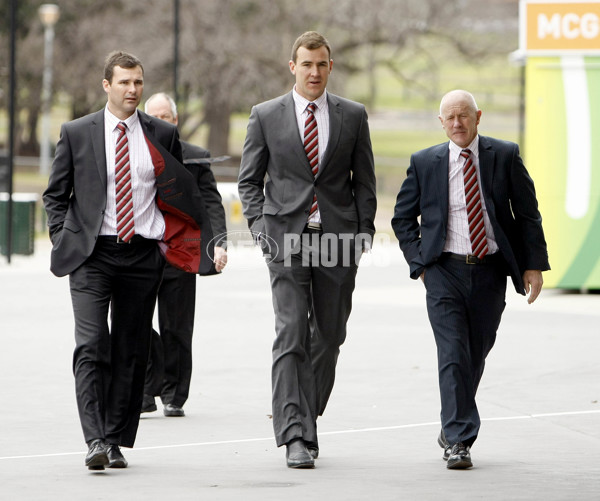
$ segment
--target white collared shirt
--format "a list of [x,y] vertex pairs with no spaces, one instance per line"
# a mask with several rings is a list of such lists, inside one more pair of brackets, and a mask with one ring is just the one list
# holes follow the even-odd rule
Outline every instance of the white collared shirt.
[[[465,196],[463,170],[466,159],[460,155],[463,149],[450,140],[449,145],[449,199],[447,237],[443,251],[464,255],[472,253],[472,247],[470,238]],[[488,255],[497,252],[498,248],[490,221],[488,216],[484,197],[481,193],[481,201],[488,245]],[[477,173],[478,180],[481,192],[481,178],[479,162],[479,136],[477,135],[470,145],[466,149],[470,149]]]
[[120,120],[106,108],[104,113],[105,131],[105,143],[107,178],[107,201],[102,225],[100,231],[100,235],[116,235],[115,164],[116,144],[119,132],[116,126],[122,121],[126,124],[129,153],[133,195],[135,233],[149,239],[161,240],[164,233],[165,225],[163,216],[156,204],[156,178],[153,163],[139,119],[137,111],[125,120]]
[[[317,107],[314,114],[317,122],[318,132],[318,141],[319,147],[318,156],[319,166],[321,165],[324,154],[328,144],[330,128],[327,97],[326,89],[321,96],[314,101],[310,101],[299,94],[294,86],[292,93],[295,105],[295,109],[299,132],[302,143],[304,139],[304,124],[308,115],[307,107],[309,103],[314,102]],[[317,211],[310,217],[308,221],[321,223],[320,212],[317,208]]]

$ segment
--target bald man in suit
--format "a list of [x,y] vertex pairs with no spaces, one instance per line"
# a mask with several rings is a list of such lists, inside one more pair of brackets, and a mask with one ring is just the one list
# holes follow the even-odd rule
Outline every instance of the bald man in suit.
[[438,440],[448,469],[463,469],[472,467],[470,449],[479,434],[480,422],[475,397],[484,369],[486,356],[492,349],[505,305],[506,277],[510,275],[517,292],[524,295],[529,292],[529,303],[534,303],[543,285],[542,271],[549,270],[548,255],[533,183],[523,163],[517,144],[479,135],[478,126],[482,113],[471,94],[460,89],[445,94],[441,102],[439,119],[450,141],[413,153],[408,171],[397,198],[392,225],[410,269],[410,278],[423,280],[427,291],[427,310],[437,346],[442,428]]

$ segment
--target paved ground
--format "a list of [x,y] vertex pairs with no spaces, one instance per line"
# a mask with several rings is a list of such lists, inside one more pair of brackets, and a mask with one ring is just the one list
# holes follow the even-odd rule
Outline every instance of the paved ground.
[[255,250],[240,245],[230,251],[230,268],[222,276],[199,279],[194,378],[185,418],[166,418],[157,412],[142,418],[135,450],[124,449],[130,468],[93,474],[83,467],[85,448],[77,416],[71,369],[73,327],[67,279],[57,279],[47,272],[49,245],[41,240],[33,257],[13,256],[13,264],[0,263],[0,309],[2,344],[0,359],[3,410],[0,414],[0,499],[32,500],[117,499],[296,500],[305,499],[352,500],[433,500],[441,499],[534,500],[600,500],[600,295],[584,295],[545,290],[536,305],[528,306],[522,297],[509,293],[507,310],[477,398],[483,420],[480,438],[472,451],[475,467],[469,471],[446,471],[436,439],[439,429],[439,404],[434,343],[426,317],[423,286],[407,278],[407,269],[395,245],[380,244],[361,264],[347,341],[342,350],[336,386],[325,416],[319,419],[321,453],[315,470],[296,471],[285,468],[283,450],[275,448],[270,418],[270,348],[273,336],[273,320],[267,272]]

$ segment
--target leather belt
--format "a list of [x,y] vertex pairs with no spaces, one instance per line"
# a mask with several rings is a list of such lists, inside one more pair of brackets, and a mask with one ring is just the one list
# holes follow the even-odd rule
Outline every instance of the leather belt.
[[134,244],[143,243],[149,240],[140,235],[136,234],[127,242],[123,241],[118,235],[102,235],[98,236],[98,240],[101,241],[120,244]]
[[484,256],[483,258],[479,258],[473,255],[464,255],[446,252],[441,255],[456,260],[461,261],[466,264],[472,265],[483,264],[490,264],[497,263],[500,258],[500,253],[489,254]]

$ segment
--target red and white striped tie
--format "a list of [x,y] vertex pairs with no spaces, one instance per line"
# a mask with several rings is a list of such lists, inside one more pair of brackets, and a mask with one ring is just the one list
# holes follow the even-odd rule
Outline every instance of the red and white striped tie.
[[[318,145],[318,130],[316,118],[314,114],[317,107],[315,103],[308,103],[307,110],[308,115],[305,121],[304,128],[304,146],[313,175],[316,176],[319,170]],[[317,211],[318,207],[316,194],[315,192],[309,214],[309,218]]]
[[130,167],[128,145],[128,141],[126,133],[126,123],[120,122],[117,126],[119,133],[116,146],[115,169],[116,211],[117,233],[121,240],[127,242],[132,238],[135,233],[133,206],[133,198]]
[[472,254],[478,258],[483,258],[488,252],[488,247],[482,208],[480,191],[477,177],[477,173],[470,150],[464,148],[460,155],[466,159],[463,169],[465,192],[465,197],[471,244],[472,244]]

